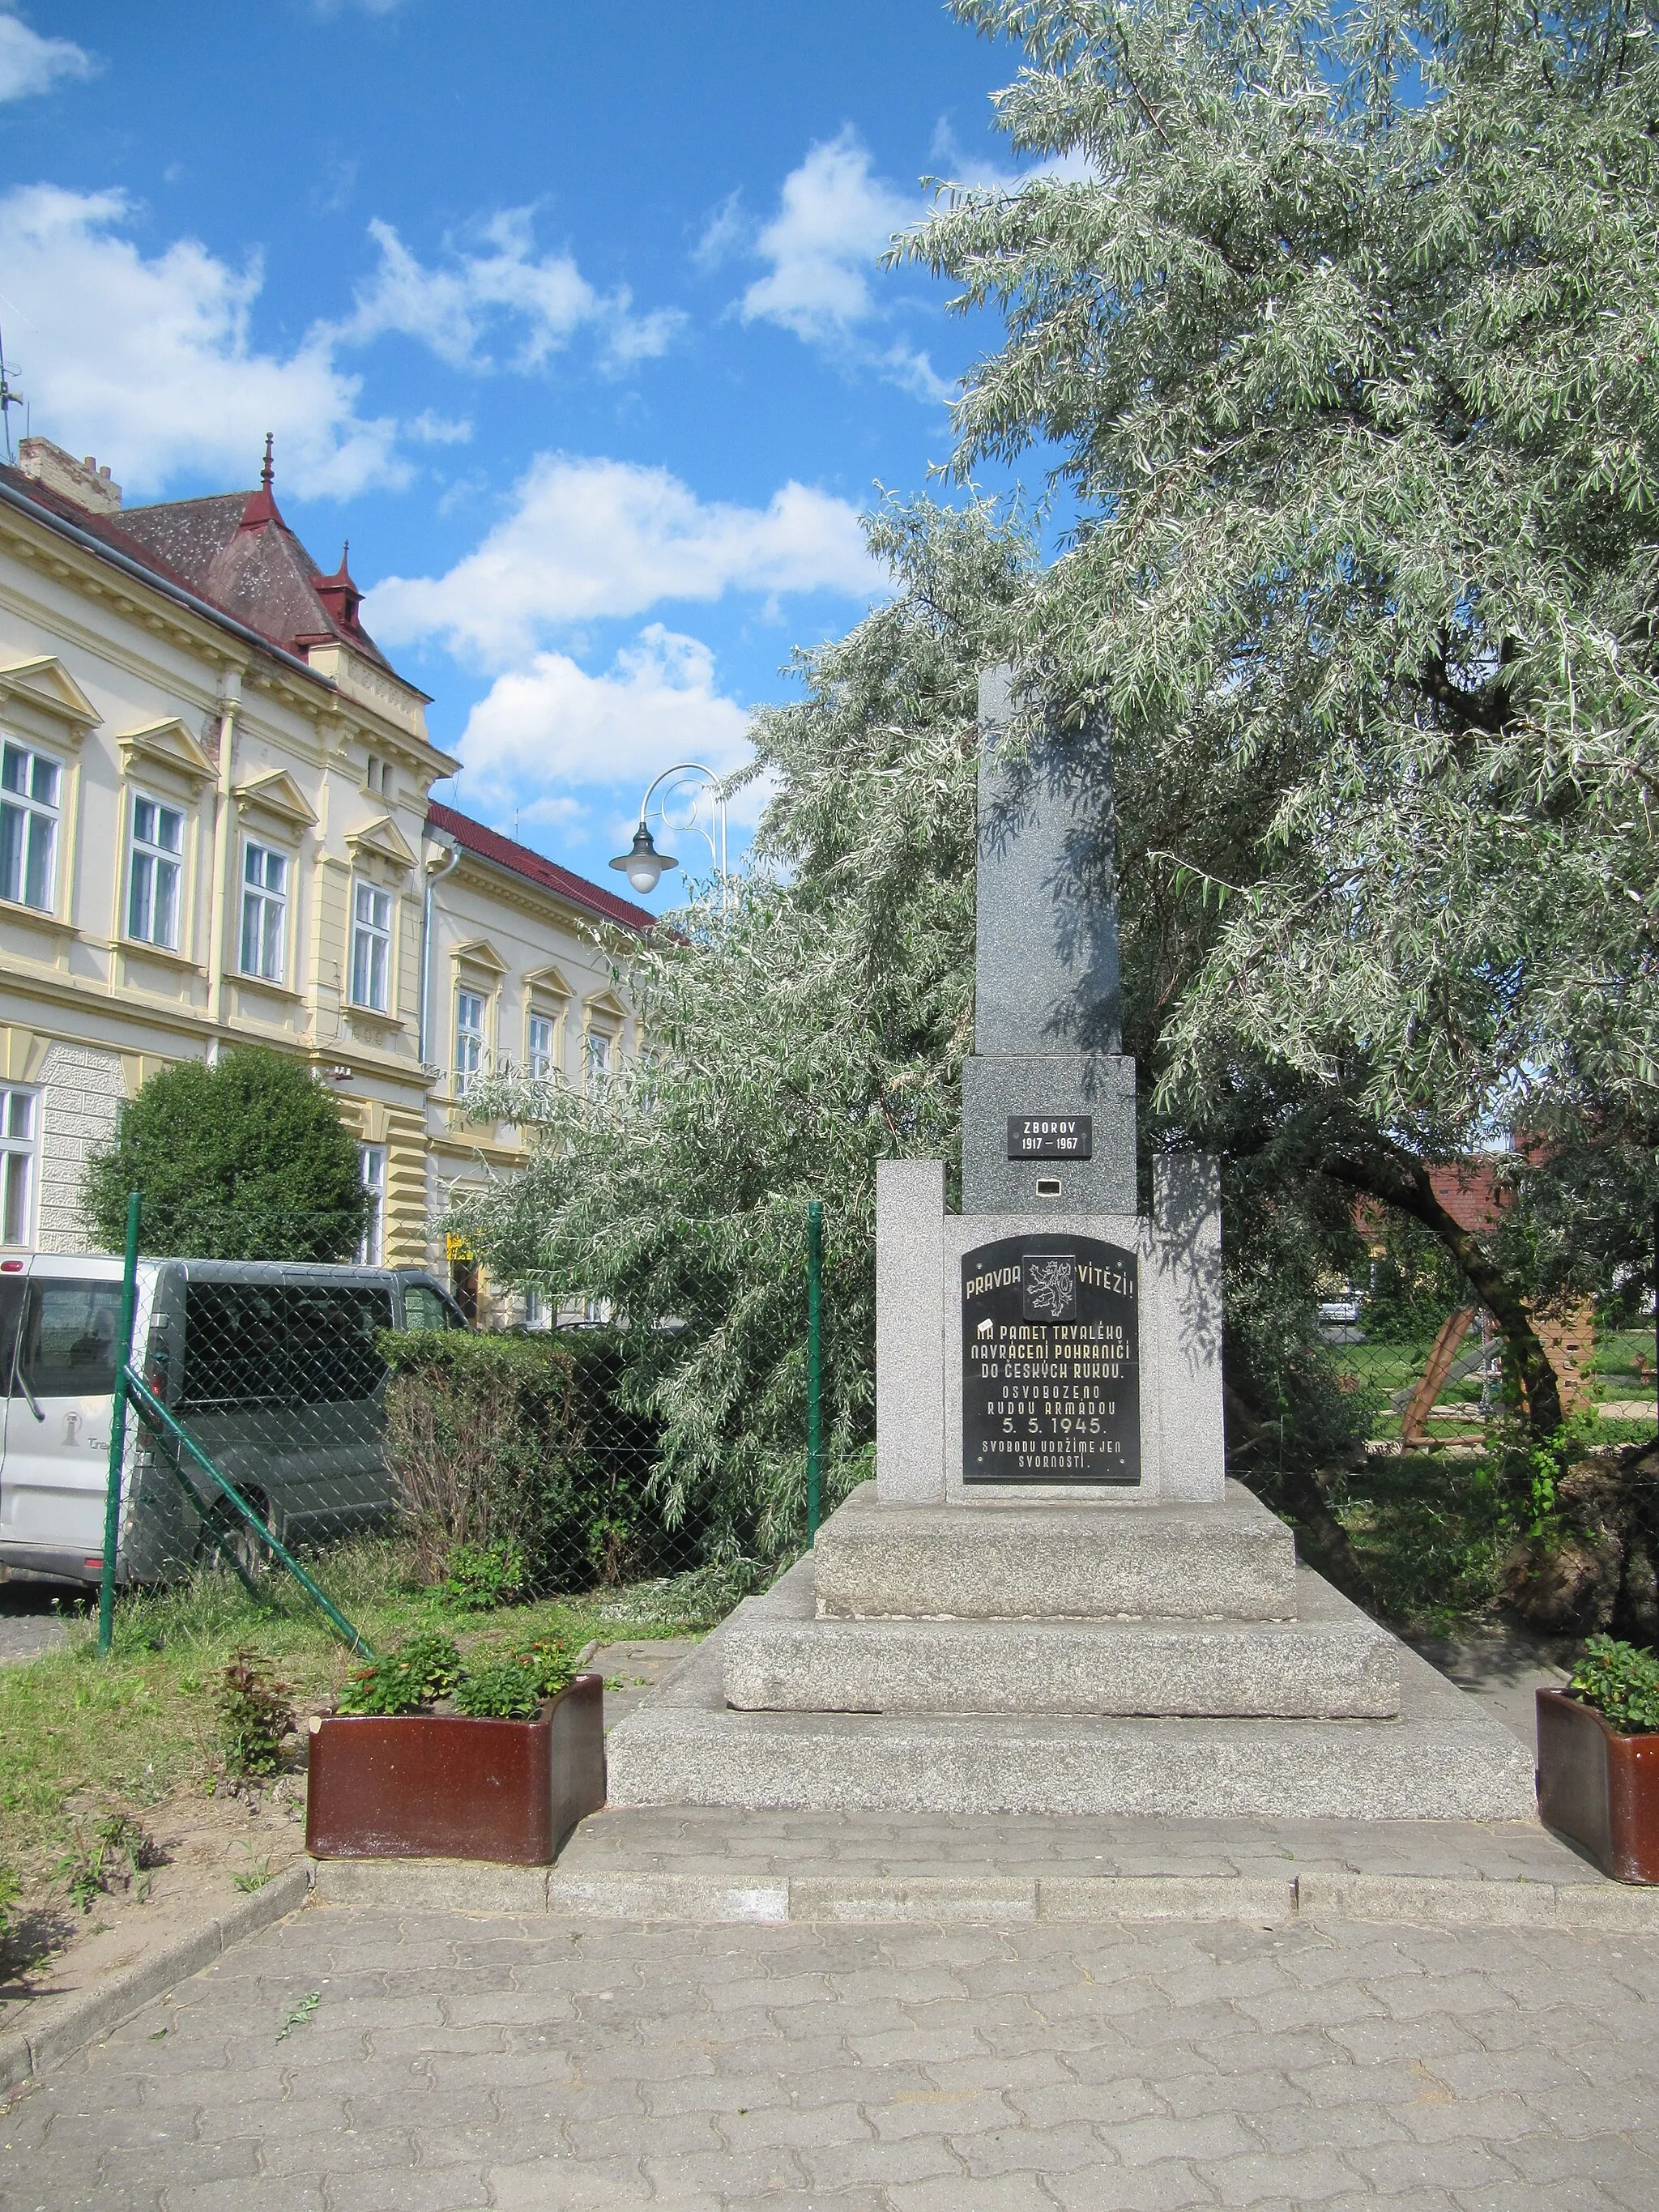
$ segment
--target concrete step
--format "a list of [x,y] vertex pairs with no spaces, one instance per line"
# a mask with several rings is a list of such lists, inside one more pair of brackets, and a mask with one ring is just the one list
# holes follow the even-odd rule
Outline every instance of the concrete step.
[[1302,1717],[1394,1717],[1400,1711],[1399,1643],[1307,1570],[1297,1574],[1297,1619],[1284,1621],[917,1620],[815,1618],[812,1555],[806,1556],[766,1595],[744,1601],[730,1620],[723,1637],[725,1703],[739,1710],[813,1712],[1163,1715]]
[[727,1710],[724,1687],[727,1627],[719,1631],[607,1738],[612,1805],[1090,1814],[1187,1819],[1534,1820],[1533,1759],[1515,1735],[1406,1648],[1398,1650],[1401,1708],[1397,1719],[1299,1719],[744,1711]]
[[817,1610],[827,1618],[1038,1619],[1288,1620],[1296,1609],[1294,1546],[1291,1530],[1241,1486],[1229,1481],[1219,1505],[1139,1502],[1121,1495],[1044,1506],[1000,1498],[957,1505],[907,1506],[880,1503],[872,1482],[860,1486],[820,1529],[814,1551]]

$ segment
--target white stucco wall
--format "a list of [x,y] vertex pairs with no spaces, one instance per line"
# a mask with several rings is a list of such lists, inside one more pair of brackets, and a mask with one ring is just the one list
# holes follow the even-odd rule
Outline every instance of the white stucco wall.
[[93,1249],[80,1213],[80,1192],[90,1149],[112,1136],[125,1088],[118,1054],[56,1042],[46,1054],[40,1070],[41,1124],[37,1243],[42,1251],[70,1251]]

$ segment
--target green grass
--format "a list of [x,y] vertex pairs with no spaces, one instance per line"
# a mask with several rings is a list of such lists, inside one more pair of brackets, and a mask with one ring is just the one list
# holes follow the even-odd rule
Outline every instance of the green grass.
[[[93,1621],[72,1623],[69,1644],[35,1659],[0,1667],[0,1863],[37,1881],[66,1846],[76,1819],[112,1809],[143,1809],[180,1789],[211,1787],[220,1768],[216,1692],[230,1653],[244,1645],[273,1663],[302,1708],[337,1694],[354,1662],[337,1635],[287,1577],[271,1577],[257,1602],[230,1577],[205,1573],[166,1590],[124,1595],[118,1602],[111,1655],[99,1659]],[[712,1626],[744,1591],[715,1571],[466,1616],[453,1615],[410,1577],[408,1548],[394,1540],[366,1540],[337,1547],[311,1567],[331,1597],[378,1650],[440,1622],[464,1644],[519,1644],[557,1632],[579,1646],[590,1639],[644,1638],[694,1632]]]
[[1405,1628],[1451,1635],[1491,1607],[1497,1596],[1498,1568],[1511,1537],[1492,1472],[1485,1458],[1468,1454],[1421,1453],[1371,1459],[1363,1470],[1349,1475],[1333,1506],[1366,1570],[1379,1608],[1389,1620]]

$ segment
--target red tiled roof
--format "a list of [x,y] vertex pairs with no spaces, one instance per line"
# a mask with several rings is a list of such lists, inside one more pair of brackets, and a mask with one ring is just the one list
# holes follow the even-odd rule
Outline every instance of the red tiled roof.
[[641,932],[653,927],[657,919],[650,911],[599,886],[461,813],[434,801],[428,804],[428,826],[450,838],[465,849],[542,887],[604,919]]
[[196,598],[303,662],[309,645],[337,640],[392,674],[397,673],[356,617],[358,596],[343,562],[333,576],[325,576],[281,515],[269,488],[103,512],[87,508],[59,490],[17,468],[0,463],[0,479],[47,514],[56,515],[168,585],[181,586]]

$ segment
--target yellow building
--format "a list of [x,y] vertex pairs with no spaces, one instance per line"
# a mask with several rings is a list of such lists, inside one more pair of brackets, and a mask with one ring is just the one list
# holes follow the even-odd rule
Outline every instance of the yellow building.
[[112,1132],[120,1102],[161,1065],[247,1042],[296,1053],[338,1089],[361,1136],[365,1177],[383,1198],[370,1255],[403,1265],[435,1259],[428,1227],[450,1183],[514,1164],[517,1132],[467,1126],[460,1098],[474,1072],[515,1065],[579,1082],[634,1049],[634,1021],[612,986],[609,949],[650,922],[647,912],[430,799],[430,787],[457,766],[427,738],[424,694],[398,675],[362,627],[347,560],[325,576],[281,518],[269,455],[255,490],[126,508],[108,472],[35,438],[0,475],[0,1244],[52,1250],[86,1249],[77,1198],[88,1149]]

